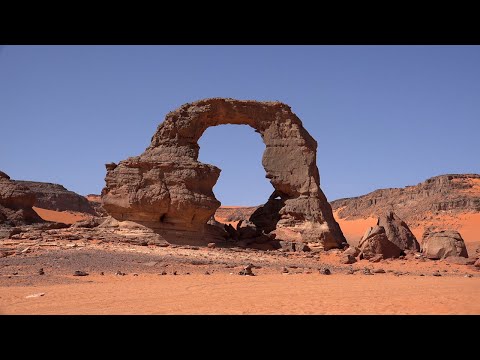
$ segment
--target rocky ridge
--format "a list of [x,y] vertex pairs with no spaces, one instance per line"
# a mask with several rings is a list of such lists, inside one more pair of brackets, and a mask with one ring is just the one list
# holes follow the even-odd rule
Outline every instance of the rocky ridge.
[[418,222],[424,220],[428,214],[435,214],[445,212],[453,214],[463,212],[480,212],[480,174],[447,174],[430,178],[418,185],[401,188],[380,189],[359,197],[340,199],[331,202],[332,210],[338,210],[339,217],[351,220],[376,216],[387,211],[394,211],[411,226],[416,226]]

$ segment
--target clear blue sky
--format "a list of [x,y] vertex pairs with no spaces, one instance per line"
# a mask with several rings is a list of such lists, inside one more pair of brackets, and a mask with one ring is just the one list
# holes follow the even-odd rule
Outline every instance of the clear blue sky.
[[[59,183],[80,194],[99,193],[104,185],[105,163],[140,154],[148,146],[157,126],[168,112],[187,102],[210,97],[229,97],[241,99],[278,100],[289,104],[318,143],[318,164],[322,187],[329,200],[363,194],[378,188],[411,186],[429,177],[445,173],[480,173],[480,46],[1,46],[0,51],[0,168],[13,178]],[[255,205],[264,202],[273,189],[267,180],[261,162],[264,146],[259,135],[247,126],[226,125],[208,129],[200,141],[200,160],[221,167],[222,173],[213,192],[224,205]]]

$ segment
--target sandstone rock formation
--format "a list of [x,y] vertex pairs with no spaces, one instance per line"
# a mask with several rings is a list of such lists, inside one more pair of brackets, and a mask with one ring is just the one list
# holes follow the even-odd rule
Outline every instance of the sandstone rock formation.
[[35,201],[35,194],[26,187],[21,185],[10,179],[8,175],[0,171],[0,224],[10,226],[15,226],[34,223],[43,221],[32,208]]
[[376,255],[383,255],[383,258],[392,258],[399,257],[403,251],[407,250],[420,251],[420,246],[415,237],[408,227],[406,223],[402,220],[394,213],[390,211],[385,213],[377,219],[377,226],[368,229],[360,241],[359,245],[364,257],[368,259]]
[[465,212],[480,212],[480,174],[450,174],[433,177],[417,185],[403,188],[380,189],[359,197],[335,200],[331,202],[332,208],[339,211],[338,215],[344,219],[356,219],[377,216],[388,211],[393,211],[412,226],[416,226],[418,222],[433,214],[448,212],[453,214]]
[[[126,159],[117,164],[107,164],[106,186],[102,191],[103,204],[108,213],[118,220],[130,220],[161,231],[204,232],[208,221],[220,204],[211,191],[220,174],[220,169],[212,165],[200,163],[198,159],[199,148],[198,141],[207,127],[225,124],[242,124],[251,126],[262,138],[266,146],[262,161],[267,177],[275,189],[273,200],[266,204],[265,220],[259,215],[254,220],[263,232],[270,230],[275,222],[275,229],[288,229],[300,236],[302,240],[321,243],[325,249],[338,247],[346,241],[333,216],[331,208],[320,188],[319,174],[316,164],[316,142],[303,127],[300,120],[287,105],[277,102],[242,101],[231,99],[214,98],[183,105],[178,109],[169,113],[152,138],[152,142],[142,155]],[[277,215],[270,213],[278,205],[272,203],[278,196],[282,205]]]
[[381,255],[385,258],[396,258],[400,256],[402,251],[395,243],[391,242],[388,238],[384,226],[375,226],[367,230],[365,234],[360,241],[359,246],[361,253],[365,259],[371,259],[377,255]]
[[401,219],[397,215],[391,211],[390,211],[383,215],[378,218],[377,225],[383,227],[385,230],[386,235],[389,241],[390,241],[396,245],[402,250],[409,250],[420,251],[420,246],[418,242],[406,223]]
[[86,213],[94,215],[95,211],[86,198],[72,191],[70,191],[61,185],[57,184],[31,181],[22,181],[16,180],[15,182],[30,189],[36,196],[36,200],[33,206],[56,211],[72,211]]
[[468,253],[461,235],[456,231],[449,230],[437,231],[434,232],[427,230],[423,233],[422,242],[422,251],[427,258],[432,259],[443,259],[452,256],[458,256],[468,258]]

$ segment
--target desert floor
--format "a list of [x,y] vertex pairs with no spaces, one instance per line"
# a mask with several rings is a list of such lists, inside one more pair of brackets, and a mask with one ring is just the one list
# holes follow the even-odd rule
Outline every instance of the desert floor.
[[[2,245],[17,249],[16,255],[0,258],[0,313],[5,314],[480,314],[480,272],[472,266],[425,259],[383,260],[377,263],[361,260],[351,265],[340,264],[341,250],[316,253],[287,253],[235,248],[209,248],[173,245],[167,247],[143,246],[97,240],[64,240],[60,233],[57,240],[48,242],[36,240],[8,240]],[[250,262],[254,267],[255,276],[242,276],[238,273]],[[364,274],[365,267],[374,272],[382,268],[386,273]],[[87,271],[89,276],[72,276],[76,270]],[[331,270],[331,275],[321,275],[318,270],[327,267]],[[37,293],[44,296],[28,297]],[[41,267],[45,275],[38,274]]]
[[[210,276],[200,275],[160,276],[152,274],[140,274],[136,276],[97,275],[86,277],[69,284],[0,287],[0,312],[4,314],[480,314],[480,278],[420,277],[416,276],[398,277],[388,274],[371,276],[353,275],[326,275],[314,274],[245,276],[219,274]],[[42,296],[30,298],[25,297],[37,293],[46,293]]]

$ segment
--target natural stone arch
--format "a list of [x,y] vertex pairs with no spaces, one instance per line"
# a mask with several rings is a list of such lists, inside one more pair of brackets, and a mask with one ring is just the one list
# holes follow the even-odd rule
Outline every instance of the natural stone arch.
[[[212,190],[220,174],[220,169],[212,165],[200,163],[198,159],[199,150],[198,141],[207,127],[225,124],[249,125],[260,134],[266,147],[262,160],[266,175],[275,189],[265,207],[258,210],[251,221],[272,224],[267,218],[276,207],[280,218],[274,225],[277,239],[293,240],[322,243],[325,248],[337,247],[346,241],[333,216],[331,207],[321,189],[316,161],[317,143],[304,128],[299,118],[293,113],[288,105],[278,102],[263,102],[213,98],[186,104],[167,114],[165,121],[159,125],[150,145],[142,155],[121,161],[118,165],[107,164],[106,186],[102,191],[103,204],[108,213],[118,220],[130,220],[158,230],[176,230],[202,232],[206,223],[220,205]],[[280,209],[275,199],[278,195],[281,199]]]

